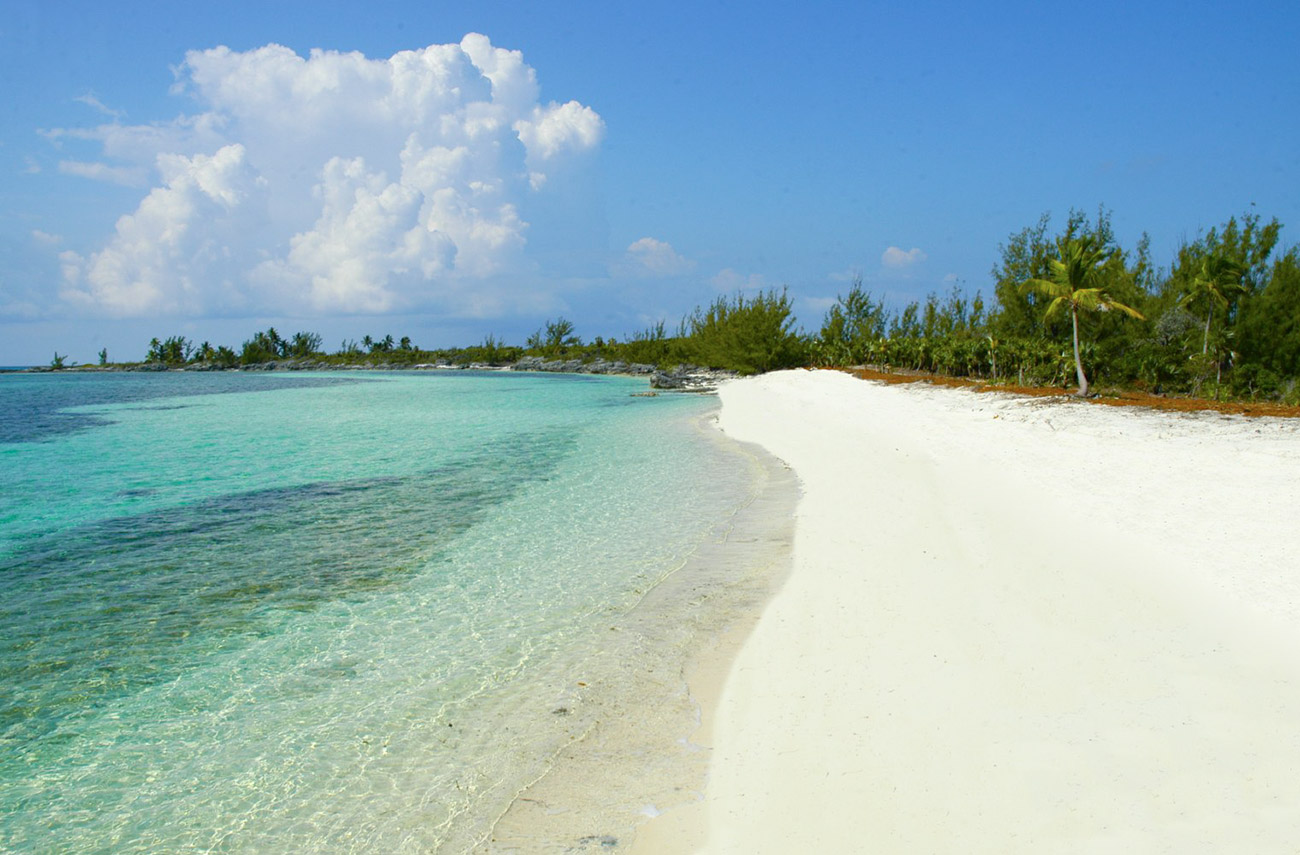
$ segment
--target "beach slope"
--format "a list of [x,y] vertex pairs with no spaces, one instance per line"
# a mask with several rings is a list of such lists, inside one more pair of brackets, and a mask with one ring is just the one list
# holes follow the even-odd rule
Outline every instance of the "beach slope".
[[650,822],[644,841],[661,850],[724,853],[855,852],[1292,852],[1300,843],[1300,562],[1294,546],[1300,495],[1300,436],[1294,423],[1208,415],[1184,416],[912,386],[887,388],[833,372],[796,371],[724,385],[720,427],[738,440],[756,442],[792,466],[804,486],[795,524],[793,572],[763,614],[733,663],[712,719],[710,778],[694,825]]

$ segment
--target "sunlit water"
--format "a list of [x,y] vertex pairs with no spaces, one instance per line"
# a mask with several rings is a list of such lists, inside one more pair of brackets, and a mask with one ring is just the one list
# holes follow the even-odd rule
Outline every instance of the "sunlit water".
[[479,834],[572,735],[577,679],[593,641],[683,560],[748,493],[752,473],[701,432],[698,421],[715,404],[697,397],[632,397],[644,380],[516,374],[423,373],[344,375],[0,375],[0,850],[18,852],[425,852]]

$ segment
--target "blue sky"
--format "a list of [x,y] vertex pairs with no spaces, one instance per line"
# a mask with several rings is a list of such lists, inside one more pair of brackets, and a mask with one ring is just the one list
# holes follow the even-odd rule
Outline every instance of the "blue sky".
[[177,334],[236,347],[257,329],[318,330],[332,349],[345,337],[408,335],[425,347],[476,343],[489,333],[517,343],[549,317],[567,316],[584,337],[622,336],[736,290],[788,286],[803,327],[817,329],[825,307],[856,273],[892,306],[958,285],[989,294],[999,243],[1043,214],[1107,206],[1124,247],[1149,231],[1156,260],[1166,265],[1180,242],[1247,210],[1283,221],[1283,244],[1295,243],[1300,224],[1300,68],[1293,49],[1300,14],[1291,3],[1092,3],[674,3],[658,4],[479,2],[252,4],[7,2],[0,33],[0,364],[47,364],[55,350],[87,363],[104,347],[113,359],[141,359],[149,337]]

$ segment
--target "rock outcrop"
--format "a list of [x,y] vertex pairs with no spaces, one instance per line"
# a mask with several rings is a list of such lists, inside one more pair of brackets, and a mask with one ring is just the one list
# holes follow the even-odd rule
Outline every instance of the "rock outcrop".
[[733,371],[703,368],[691,365],[679,365],[669,371],[658,370],[652,374],[650,384],[653,389],[689,392],[714,392],[720,382],[739,376]]
[[608,375],[650,375],[656,371],[656,366],[636,363],[627,363],[620,360],[612,361],[597,359],[586,362],[578,359],[560,360],[546,360],[542,357],[528,356],[520,359],[512,366],[514,370],[565,373],[578,373]]

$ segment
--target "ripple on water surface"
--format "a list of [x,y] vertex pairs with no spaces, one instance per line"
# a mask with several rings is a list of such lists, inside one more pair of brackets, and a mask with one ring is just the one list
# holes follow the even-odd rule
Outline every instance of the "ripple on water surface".
[[3,475],[19,488],[0,500],[0,816],[0,848],[21,852],[292,851],[428,851],[458,828],[485,828],[522,784],[544,769],[552,752],[589,726],[574,677],[611,622],[673,568],[745,494],[748,476],[703,440],[690,422],[712,404],[698,399],[633,399],[636,382],[617,379],[397,375],[239,388],[234,377],[217,392],[179,399],[135,390],[122,402],[95,386],[76,430],[53,430],[38,440],[0,445]]

